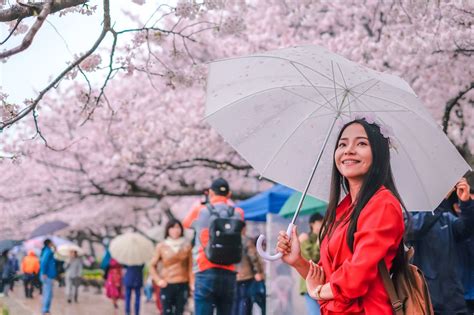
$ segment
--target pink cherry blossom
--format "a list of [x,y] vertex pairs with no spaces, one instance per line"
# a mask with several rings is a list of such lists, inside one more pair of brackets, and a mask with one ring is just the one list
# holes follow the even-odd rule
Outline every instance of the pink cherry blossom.
[[[103,228],[107,222],[137,221],[139,225],[146,226],[143,215],[137,215],[132,207],[151,207],[149,213],[154,218],[163,212],[160,203],[165,201],[174,206],[177,213],[184,213],[199,196],[199,191],[207,187],[212,177],[221,176],[227,177],[236,193],[260,190],[267,184],[257,180],[258,174],[246,167],[247,163],[226,144],[221,137],[204,122],[206,63],[214,60],[304,44],[316,44],[375,70],[399,75],[408,82],[441,126],[447,104],[462,93],[449,116],[448,135],[457,145],[474,150],[474,110],[471,104],[474,94],[471,84],[474,73],[471,63],[473,46],[469,24],[474,7],[465,1],[461,10],[458,2],[394,1],[368,1],[363,5],[354,1],[255,1],[251,2],[210,0],[197,2],[181,0],[160,23],[160,28],[170,29],[180,20],[175,30],[184,29],[184,35],[192,37],[191,41],[156,30],[137,32],[129,40],[118,45],[112,66],[119,68],[104,90],[107,99],[96,103],[101,85],[93,85],[91,91],[76,68],[69,73],[67,84],[60,84],[53,94],[47,95],[38,112],[40,130],[54,151],[47,147],[36,133],[35,122],[30,118],[3,132],[1,151],[4,159],[0,166],[2,175],[0,215],[6,224],[5,233],[24,235],[41,222],[56,217],[71,221],[71,228]],[[95,74],[107,74],[106,59],[102,53],[87,58],[80,67]],[[2,119],[19,110],[18,105],[8,104],[7,90],[0,92],[0,107]],[[390,127],[380,123],[381,133],[390,138],[391,146],[396,148]],[[18,156],[19,165],[12,164],[11,156]],[[343,124],[354,117],[343,117],[339,120]],[[181,195],[187,195],[188,200],[181,203]],[[379,125],[379,119],[365,118]],[[135,20],[138,26],[146,21]]]

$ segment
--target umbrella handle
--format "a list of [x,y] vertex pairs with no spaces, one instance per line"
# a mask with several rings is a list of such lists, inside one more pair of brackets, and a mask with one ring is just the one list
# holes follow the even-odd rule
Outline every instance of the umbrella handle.
[[[282,256],[283,255],[279,252],[276,254],[272,255],[264,251],[262,246],[265,239],[265,237],[262,233],[258,238],[257,241],[256,246],[258,254],[264,259],[268,261],[275,261],[281,258]],[[286,233],[289,237],[291,240],[291,234],[292,230],[295,225],[291,222],[288,226]]]

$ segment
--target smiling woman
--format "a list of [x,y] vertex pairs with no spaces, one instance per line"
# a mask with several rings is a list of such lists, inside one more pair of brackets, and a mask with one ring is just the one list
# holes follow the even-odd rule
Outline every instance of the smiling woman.
[[[324,218],[320,234],[321,244],[320,261],[317,265],[302,258],[295,228],[290,241],[285,232],[280,232],[278,249],[283,255],[283,261],[293,266],[306,281],[309,295],[320,303],[322,314],[392,314],[392,307],[381,278],[378,274],[378,262],[384,261],[388,269],[397,272],[406,272],[407,264],[404,258],[403,244],[404,224],[402,210],[402,202],[395,186],[391,170],[389,149],[390,139],[382,134],[379,125],[363,118],[354,120],[344,125],[339,133],[334,151],[331,191],[328,208]],[[342,196],[341,187],[346,195]]]

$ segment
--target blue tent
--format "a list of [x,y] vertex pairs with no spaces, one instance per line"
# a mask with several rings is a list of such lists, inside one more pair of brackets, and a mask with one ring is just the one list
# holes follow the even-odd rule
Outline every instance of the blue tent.
[[278,214],[278,213],[283,205],[287,200],[294,192],[294,190],[282,185],[277,184],[271,188],[265,191],[250,198],[237,203],[237,206],[242,208],[244,211],[244,216],[245,220],[256,221],[266,221],[266,213],[273,213]]

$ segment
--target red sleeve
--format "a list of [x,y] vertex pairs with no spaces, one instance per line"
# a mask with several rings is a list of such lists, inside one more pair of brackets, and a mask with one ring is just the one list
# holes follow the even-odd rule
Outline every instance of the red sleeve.
[[199,212],[202,207],[202,205],[196,205],[195,207],[191,209],[191,211],[187,214],[182,223],[184,228],[190,229],[194,221],[198,218]]
[[236,209],[235,207],[235,211],[237,211],[241,216],[242,220],[244,220],[244,213],[243,209],[237,207]]
[[390,248],[397,249],[403,235],[404,225],[401,207],[397,200],[391,195],[384,193],[374,197],[366,206],[361,213],[358,220],[357,230],[354,236],[354,251],[352,257],[345,260],[341,266],[332,274],[329,280],[335,299],[339,299],[345,301],[363,296],[367,293],[369,287],[378,275],[378,269],[377,265],[379,261],[385,258]]

